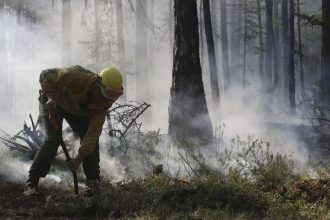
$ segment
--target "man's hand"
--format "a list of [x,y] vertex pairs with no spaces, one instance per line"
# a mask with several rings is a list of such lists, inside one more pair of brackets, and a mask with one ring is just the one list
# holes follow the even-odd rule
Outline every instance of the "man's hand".
[[49,98],[47,102],[45,104],[46,109],[51,110],[55,110],[56,108],[56,103],[53,99]]
[[72,171],[76,171],[82,162],[84,160],[85,156],[81,154],[77,154],[79,155],[75,158],[68,161],[67,164],[70,170]]

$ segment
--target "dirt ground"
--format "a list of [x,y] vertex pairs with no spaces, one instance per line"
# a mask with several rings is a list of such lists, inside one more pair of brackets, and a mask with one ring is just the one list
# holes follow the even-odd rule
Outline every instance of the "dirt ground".
[[47,187],[41,186],[39,188],[39,193],[36,197],[28,198],[22,195],[24,184],[20,183],[10,182],[6,180],[0,179],[0,219],[63,219],[63,216],[56,216],[53,214],[48,212],[46,207],[47,205],[47,201],[51,198],[58,197],[58,199],[63,198],[74,197],[73,192],[60,188],[59,186],[53,185]]

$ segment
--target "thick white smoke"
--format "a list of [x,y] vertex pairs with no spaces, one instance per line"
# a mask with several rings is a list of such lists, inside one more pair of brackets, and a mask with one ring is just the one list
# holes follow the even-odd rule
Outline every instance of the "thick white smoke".
[[[56,67],[60,67],[61,29],[61,5],[57,2],[53,9],[49,4],[43,8],[44,14],[39,15],[42,21],[35,26],[25,23],[18,25],[14,15],[6,13],[5,17],[6,29],[6,56],[8,63],[5,72],[1,71],[0,80],[0,100],[9,100],[0,104],[1,111],[0,116],[0,129],[13,134],[22,128],[23,121],[28,119],[29,112],[36,118],[38,114],[38,107],[39,73],[44,69]],[[203,79],[210,113],[214,129],[225,124],[224,133],[224,139],[228,142],[237,135],[243,138],[253,134],[257,139],[279,143],[274,151],[282,153],[291,154],[300,162],[302,167],[306,167],[308,155],[305,149],[305,145],[297,134],[290,126],[304,123],[298,116],[294,117],[283,114],[283,104],[272,103],[272,112],[267,112],[263,106],[267,100],[257,86],[248,86],[244,92],[240,86],[234,87],[226,93],[222,93],[221,108],[219,117],[213,111],[210,95],[210,85],[206,58],[203,58]],[[149,73],[151,105],[150,111],[152,116],[152,120],[143,122],[143,130],[156,130],[160,128],[161,134],[166,134],[168,127],[168,109],[170,93],[172,70],[172,49],[169,45],[169,39],[163,36],[167,34],[163,27],[168,15],[159,8],[163,7],[158,5],[160,13],[156,13],[156,48],[153,59],[154,65],[153,71]],[[94,58],[89,56],[90,52],[88,45],[83,43],[95,37],[92,33],[93,14],[90,8],[86,13],[87,26],[81,26],[81,16],[84,8],[83,1],[73,1],[73,9],[72,63],[88,67],[94,62]],[[162,159],[153,162],[164,164],[165,171],[169,171],[174,175],[178,174],[182,175],[186,172],[176,148],[169,147],[172,143],[166,142],[156,146],[156,150],[163,155]],[[20,161],[6,153],[7,156],[2,156],[0,162],[0,174],[12,179],[21,181],[26,179],[30,163]],[[125,168],[119,162],[118,158],[111,158],[105,147],[101,147],[101,171],[104,176],[113,181],[129,178],[125,175]],[[134,62],[134,41],[135,26],[133,21],[132,11],[127,10],[125,29],[126,54],[129,65]],[[126,90],[129,100],[134,100],[136,89],[147,85],[136,85],[134,73],[127,76],[128,86]],[[18,38],[22,38],[24,43],[17,45]],[[283,124],[287,125],[285,130],[276,125]],[[130,164],[133,170],[139,161]],[[221,81],[224,76],[219,69]],[[250,70],[249,75],[258,75]],[[113,65],[114,61],[110,60],[108,65]],[[130,69],[134,72],[134,64]],[[1,149],[6,147],[0,143]],[[99,15],[104,17],[106,12]],[[249,82],[254,82],[252,77]],[[115,21],[110,24],[115,25]]]

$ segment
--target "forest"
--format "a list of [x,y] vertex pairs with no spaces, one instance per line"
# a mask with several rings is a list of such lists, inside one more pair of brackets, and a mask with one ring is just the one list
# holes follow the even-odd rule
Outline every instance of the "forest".
[[[330,219],[330,0],[75,0],[0,0],[0,218],[9,219],[257,219]],[[81,165],[77,170],[79,194],[74,193],[74,182],[66,161],[65,152],[59,148],[46,177],[40,179],[38,192],[33,198],[24,196],[23,192],[30,168],[47,138],[46,126],[39,111],[41,72],[47,69],[73,67],[72,65],[95,74],[108,67],[116,67],[122,74],[124,93],[107,111],[99,142],[101,182],[99,192],[91,197],[84,196],[83,191],[89,187]],[[64,122],[62,136],[72,158],[78,157],[82,141],[68,122]]]

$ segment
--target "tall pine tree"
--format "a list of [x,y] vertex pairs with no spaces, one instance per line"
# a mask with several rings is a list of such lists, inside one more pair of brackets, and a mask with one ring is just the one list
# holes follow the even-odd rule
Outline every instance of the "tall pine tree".
[[205,94],[202,79],[202,73],[199,55],[199,40],[198,29],[197,6],[196,0],[175,0],[174,6],[175,28],[174,65],[173,63],[172,82],[169,112],[169,134],[176,139],[180,139],[185,136],[197,138],[205,141],[209,141],[213,135],[211,123],[206,103]]
[[330,105],[330,1],[328,0],[322,0],[322,81],[324,85],[325,91],[325,95],[323,96],[323,100],[325,104]]

